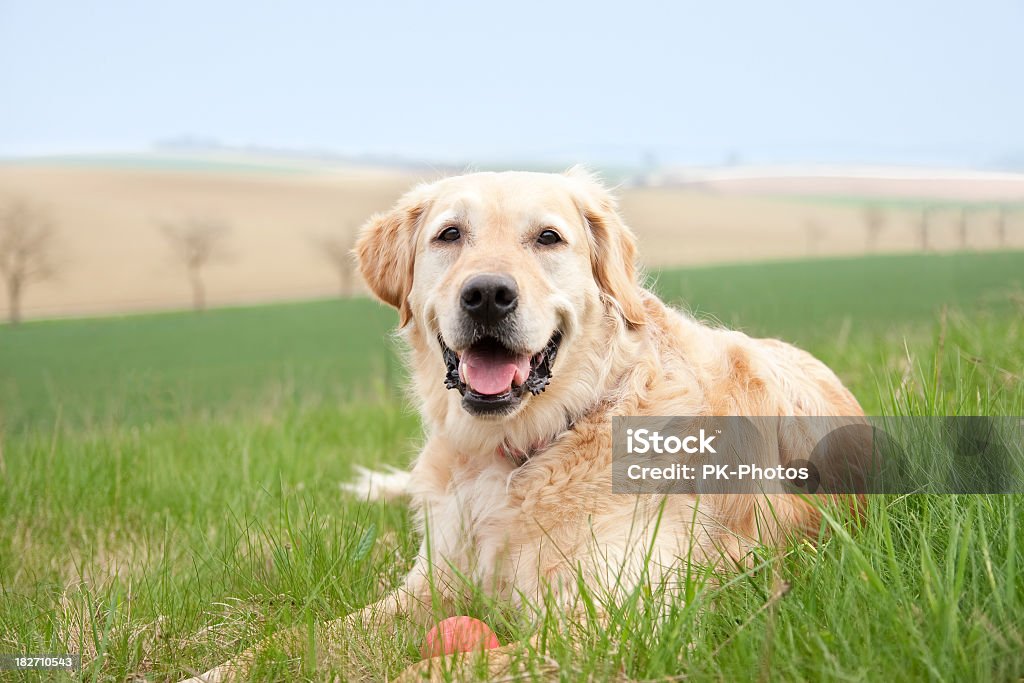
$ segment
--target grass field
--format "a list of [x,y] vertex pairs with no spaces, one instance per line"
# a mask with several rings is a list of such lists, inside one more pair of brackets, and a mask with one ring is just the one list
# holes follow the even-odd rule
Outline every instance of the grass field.
[[[351,300],[93,320],[42,322],[0,329],[0,481],[0,652],[81,652],[83,680],[173,679],[217,663],[268,633],[345,614],[377,598],[408,569],[417,544],[402,506],[359,503],[339,490],[354,464],[408,463],[418,440],[419,421],[397,394],[403,372],[387,333],[395,315],[368,301]],[[1016,680],[1024,674],[1024,499],[1017,496],[875,497],[861,526],[834,517],[821,545],[795,544],[776,562],[767,555],[753,570],[718,578],[682,568],[686,602],[676,597],[662,620],[651,606],[664,598],[656,585],[612,605],[609,628],[566,629],[551,619],[541,624],[544,651],[527,664],[535,671],[566,679],[638,680],[686,677],[701,680]],[[657,272],[651,278],[661,294],[729,325],[798,342],[834,367],[871,414],[1024,414],[1024,252],[809,261]],[[384,679],[416,660],[421,632],[406,630],[369,639],[340,673],[349,678]],[[492,623],[503,640],[527,639],[537,627],[481,598],[465,610]],[[277,678],[296,664],[270,659],[262,673]],[[329,681],[331,670],[306,674]]]

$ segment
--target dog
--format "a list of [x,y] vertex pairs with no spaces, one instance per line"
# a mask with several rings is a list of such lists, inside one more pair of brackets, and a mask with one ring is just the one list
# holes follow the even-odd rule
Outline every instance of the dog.
[[[411,381],[425,427],[425,442],[410,471],[373,482],[369,476],[355,488],[377,497],[409,495],[424,543],[404,584],[364,611],[324,626],[322,637],[327,654],[356,621],[382,626],[397,615],[427,623],[437,602],[455,604],[464,590],[477,589],[508,605],[552,604],[569,611],[577,609],[579,583],[629,590],[639,580],[655,581],[681,557],[698,564],[743,563],[753,548],[819,529],[819,509],[812,498],[789,495],[635,496],[612,494],[612,416],[862,416],[861,406],[831,370],[809,354],[790,345],[708,325],[670,307],[641,285],[635,236],[623,221],[613,196],[593,174],[577,167],[561,174],[518,172],[467,174],[422,184],[408,191],[390,211],[370,218],[354,249],[361,275],[375,296],[398,311],[400,335],[408,346]],[[821,436],[780,427],[770,459],[784,466]],[[221,680],[245,668],[247,657],[206,673],[201,680]],[[491,651],[492,672],[506,664],[514,645]]]

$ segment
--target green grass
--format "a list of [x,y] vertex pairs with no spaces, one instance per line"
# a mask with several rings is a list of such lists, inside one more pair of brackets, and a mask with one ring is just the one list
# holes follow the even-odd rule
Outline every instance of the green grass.
[[802,344],[826,343],[846,320],[855,323],[857,333],[885,331],[895,326],[907,329],[936,320],[936,314],[943,306],[954,309],[971,310],[980,307],[994,313],[1012,313],[1015,299],[1024,299],[1024,252],[1003,253],[919,254],[769,263],[760,266],[738,265],[658,273],[653,279],[659,292],[672,301],[683,301],[696,315],[711,315],[730,326],[739,327],[758,335],[782,336]]
[[[419,420],[395,394],[403,375],[386,332],[395,316],[368,301],[299,304],[99,320],[41,322],[0,330],[0,406],[3,420],[0,483],[0,652],[81,652],[85,660],[83,680],[172,679],[225,659],[263,635],[345,614],[381,596],[409,568],[417,542],[402,506],[359,503],[338,490],[354,463],[406,465],[419,442]],[[875,497],[862,524],[836,516],[819,545],[794,544],[777,561],[767,552],[752,570],[717,578],[681,565],[682,600],[652,586],[605,606],[612,618],[605,628],[559,623],[557,612],[539,623],[544,652],[523,664],[536,673],[556,671],[559,678],[637,680],[682,676],[703,680],[1015,680],[1024,674],[1024,499],[1018,496]],[[978,414],[1024,415],[1024,253],[894,257],[725,267],[656,273],[658,291],[727,324],[796,341],[832,365],[870,412],[897,415]],[[349,676],[382,680],[415,661],[422,634],[405,626],[376,640],[343,670]],[[535,622],[479,597],[463,609],[492,623],[503,640],[527,639],[539,629]],[[263,674],[279,677],[289,664],[271,657]],[[329,681],[329,670],[311,676]]]
[[401,368],[388,333],[395,323],[393,314],[369,300],[331,301],[225,309],[201,315],[178,313],[31,323],[18,328],[0,327],[0,418],[10,427],[51,425],[59,418],[77,424],[137,424],[232,408],[243,412],[275,400],[345,400],[377,395],[400,382]]

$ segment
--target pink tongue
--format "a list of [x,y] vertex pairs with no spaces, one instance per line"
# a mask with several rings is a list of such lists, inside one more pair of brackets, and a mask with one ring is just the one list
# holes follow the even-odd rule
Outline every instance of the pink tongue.
[[485,350],[479,351],[470,349],[463,353],[460,360],[461,369],[468,385],[479,394],[488,395],[500,395],[510,390],[513,382],[520,384],[524,383],[529,375],[530,367],[530,360],[528,356],[511,356],[498,350]]

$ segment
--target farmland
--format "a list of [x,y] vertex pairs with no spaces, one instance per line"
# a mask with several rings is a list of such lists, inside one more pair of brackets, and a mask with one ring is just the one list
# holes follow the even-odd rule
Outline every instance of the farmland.
[[[371,301],[357,298],[96,319],[42,321],[0,329],[0,478],[0,652],[78,652],[84,656],[83,680],[171,679],[221,661],[264,634],[345,614],[377,598],[406,571],[417,546],[408,516],[402,506],[360,503],[339,490],[355,464],[408,464],[419,437],[418,419],[400,390],[404,375],[396,342],[387,336],[396,316]],[[732,681],[770,674],[784,679],[1007,680],[1024,675],[1024,559],[1019,538],[1024,521],[1024,502],[1017,496],[876,497],[861,528],[835,520],[822,544],[790,547],[781,559],[714,581],[699,573],[686,575],[687,601],[676,598],[664,619],[656,619],[649,603],[661,599],[658,586],[615,607],[610,627],[570,634],[545,621],[546,651],[529,665],[564,678],[639,680],[669,676]],[[1024,252],[999,252],[836,258],[650,271],[650,280],[659,293],[699,315],[751,332],[796,341],[832,366],[871,414],[1024,414]],[[414,662],[422,634],[411,628],[395,634],[365,634],[364,647],[337,672],[351,678],[382,679]],[[529,638],[536,625],[481,599],[465,609],[494,625],[503,641]],[[273,659],[265,665],[278,673],[292,664]]]

